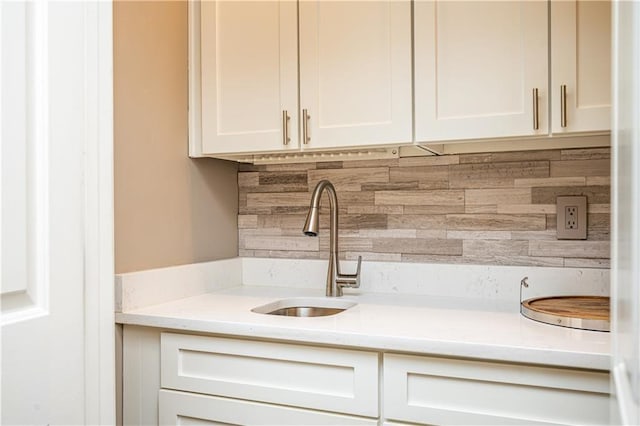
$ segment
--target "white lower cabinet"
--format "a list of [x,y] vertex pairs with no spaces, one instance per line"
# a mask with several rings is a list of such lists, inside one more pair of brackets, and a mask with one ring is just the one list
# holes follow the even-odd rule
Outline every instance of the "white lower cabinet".
[[609,374],[605,372],[477,361],[430,357],[384,354],[384,412],[387,419],[423,424],[451,425],[455,424],[496,425],[533,424],[594,425],[608,424],[609,398]]
[[609,372],[423,356],[394,354],[355,350],[167,332],[155,328],[123,326],[123,425],[227,425],[231,424],[324,425],[385,425],[428,424],[447,425],[552,424],[573,425],[608,424]]

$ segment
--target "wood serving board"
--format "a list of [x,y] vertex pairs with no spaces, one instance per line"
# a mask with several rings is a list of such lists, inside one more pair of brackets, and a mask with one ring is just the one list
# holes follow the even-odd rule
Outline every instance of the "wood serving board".
[[522,302],[525,306],[534,311],[561,316],[574,317],[585,319],[602,320],[609,320],[610,314],[610,301],[609,297],[592,296],[558,296],[556,297],[551,297],[532,299]]
[[522,302],[521,313],[525,316],[531,319],[549,324],[575,328],[602,331],[608,331],[609,327],[610,313],[610,298],[599,296],[556,296],[531,299]]

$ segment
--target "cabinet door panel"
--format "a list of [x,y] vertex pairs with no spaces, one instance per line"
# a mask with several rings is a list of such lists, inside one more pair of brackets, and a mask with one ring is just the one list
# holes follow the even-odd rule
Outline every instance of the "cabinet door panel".
[[[415,3],[415,113],[417,141],[469,139],[545,134],[548,128],[546,118],[548,66],[547,53],[547,2],[477,2],[421,1]],[[538,130],[534,129],[534,109],[533,88],[538,88]]]
[[[552,95],[552,124],[554,133],[585,131],[603,131],[610,130],[611,79],[611,3],[607,1],[582,1],[551,1],[551,7]],[[566,125],[561,120],[561,85],[566,85]]]
[[411,142],[411,33],[410,2],[402,0],[388,1],[349,1],[333,2],[305,1],[300,3],[300,107],[309,111],[309,142],[304,148],[320,148],[404,142]]
[[295,123],[297,106],[297,50],[296,7],[295,2],[261,1],[242,2],[226,1],[201,2],[201,85],[203,154],[219,153],[254,152],[297,148],[296,138],[287,145],[283,145],[283,130],[282,111],[287,110],[292,118],[291,123]]

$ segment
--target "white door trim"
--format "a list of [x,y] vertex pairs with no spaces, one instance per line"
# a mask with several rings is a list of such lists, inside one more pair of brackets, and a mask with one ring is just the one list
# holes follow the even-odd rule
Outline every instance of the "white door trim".
[[113,70],[112,1],[94,1],[85,3],[85,32],[87,52],[85,57],[86,77],[86,127],[87,131],[85,153],[85,259],[85,424],[115,425],[115,336],[114,313],[114,276],[113,149]]

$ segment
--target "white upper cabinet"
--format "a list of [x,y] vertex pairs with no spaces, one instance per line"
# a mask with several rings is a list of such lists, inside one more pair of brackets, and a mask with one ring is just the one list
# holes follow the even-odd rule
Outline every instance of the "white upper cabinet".
[[551,106],[552,128],[553,133],[589,131],[605,131],[610,129],[611,95],[611,5],[609,1],[567,1],[551,1],[551,57],[552,65],[551,84],[552,102]]
[[[462,1],[436,0],[355,0],[333,1],[311,0],[278,0],[244,1],[220,0],[214,1],[190,2],[190,154],[238,158],[245,154],[286,154],[286,159],[334,149],[394,146],[410,143],[435,143],[609,131],[610,127],[611,2],[594,0]],[[558,147],[565,146],[566,138],[554,140]]]
[[[201,107],[202,150],[204,154],[212,153],[221,154],[290,149],[299,149],[296,131],[289,131],[290,140],[285,143],[285,127],[291,129],[297,118],[298,98],[297,25],[297,4],[290,1],[204,1],[200,3]],[[291,117],[287,124],[285,114]]]
[[538,135],[548,133],[548,5],[546,1],[494,2],[453,1],[416,1],[414,5],[415,83],[415,138],[417,142]]
[[[191,97],[200,95],[201,115],[191,118],[191,137],[202,140],[201,153],[205,155],[293,151],[382,144],[410,143],[412,139],[411,24],[411,5],[409,0],[324,2],[322,1],[277,1],[203,1],[192,7],[192,11],[200,9],[200,19],[192,15],[191,66],[200,71],[201,88],[197,88],[192,69]],[[192,144],[192,154],[199,154]],[[202,129],[199,136],[193,127]],[[307,111],[306,120],[299,116]]]
[[408,0],[374,1],[300,1],[300,100],[303,149],[342,147],[363,145],[407,143],[412,141],[411,28],[411,6]]

